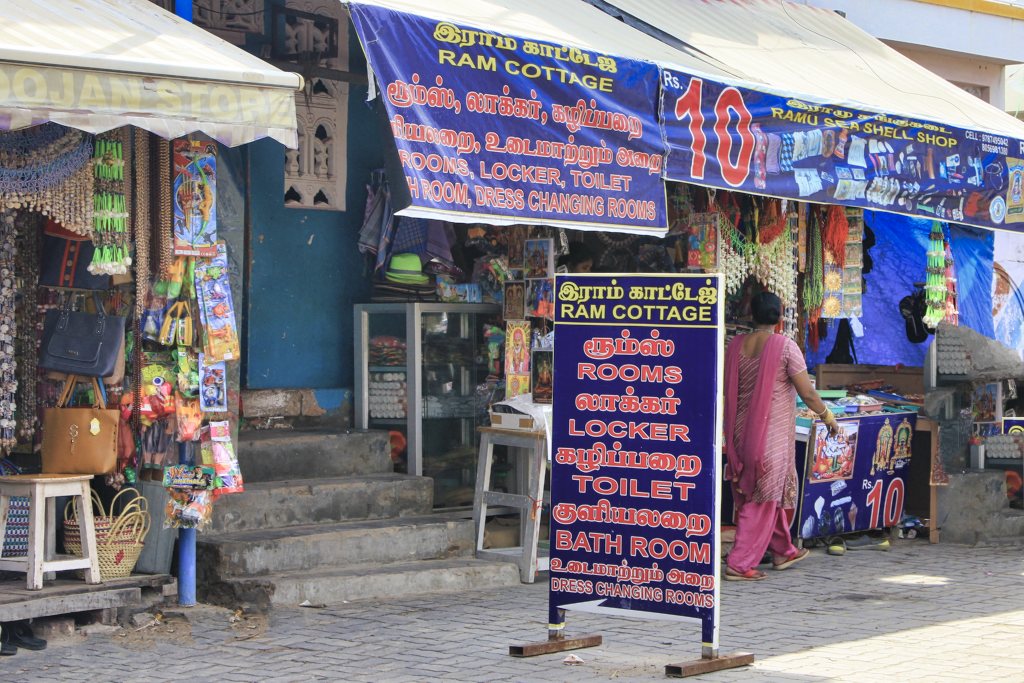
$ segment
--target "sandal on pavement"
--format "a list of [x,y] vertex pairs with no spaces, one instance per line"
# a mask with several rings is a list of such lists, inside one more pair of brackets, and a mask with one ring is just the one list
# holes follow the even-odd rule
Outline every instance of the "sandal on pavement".
[[773,562],[773,568],[776,570],[784,570],[796,563],[806,558],[810,553],[809,549],[803,548],[793,554],[788,556],[781,562]]
[[741,572],[726,565],[725,572],[725,579],[728,581],[759,581],[764,579],[768,576],[764,572],[756,569],[750,569],[744,572]]

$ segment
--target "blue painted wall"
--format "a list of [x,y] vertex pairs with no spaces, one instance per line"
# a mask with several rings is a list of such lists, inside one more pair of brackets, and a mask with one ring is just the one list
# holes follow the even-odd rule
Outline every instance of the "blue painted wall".
[[[365,185],[372,169],[382,167],[384,151],[378,125],[366,101],[367,86],[350,86],[348,121],[348,181],[345,212],[286,209],[283,202],[284,172],[284,148],[276,142],[263,140],[249,146],[251,223],[245,353],[245,387],[251,389],[294,388],[348,388],[353,386],[352,304],[369,300],[369,286],[363,259],[356,247],[365,201]],[[350,42],[350,72],[365,73],[365,61],[354,35]]]

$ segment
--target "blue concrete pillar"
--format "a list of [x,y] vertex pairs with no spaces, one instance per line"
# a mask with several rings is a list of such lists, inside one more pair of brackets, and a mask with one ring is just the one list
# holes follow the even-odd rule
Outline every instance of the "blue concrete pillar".
[[[193,606],[197,603],[196,596],[196,529],[180,529],[178,537],[178,601],[180,606]],[[190,456],[188,443],[178,443],[179,464],[192,464]]]
[[178,545],[179,553],[178,591],[178,601],[180,606],[193,606],[197,603],[196,596],[196,529],[179,529]]

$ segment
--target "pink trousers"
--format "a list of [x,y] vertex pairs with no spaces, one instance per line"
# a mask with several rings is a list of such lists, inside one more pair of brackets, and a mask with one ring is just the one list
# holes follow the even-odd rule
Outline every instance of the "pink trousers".
[[770,548],[777,557],[790,556],[798,551],[791,541],[787,515],[779,502],[771,502],[757,503],[748,501],[739,508],[737,519],[734,545],[727,558],[727,565],[738,572],[745,572],[756,567],[760,564],[766,550]]

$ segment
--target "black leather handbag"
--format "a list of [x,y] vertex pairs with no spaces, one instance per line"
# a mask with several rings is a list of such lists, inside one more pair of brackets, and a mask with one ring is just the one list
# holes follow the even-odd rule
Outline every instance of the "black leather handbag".
[[61,309],[47,311],[45,320],[38,367],[48,370],[80,375],[86,377],[108,377],[114,373],[118,354],[122,352],[125,327],[125,317],[106,314],[98,295],[94,291],[93,298],[97,313],[90,313],[70,310],[70,301]]

